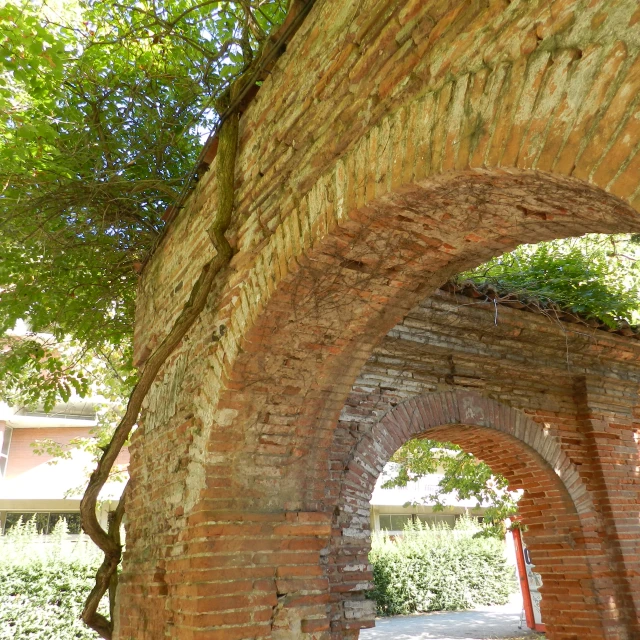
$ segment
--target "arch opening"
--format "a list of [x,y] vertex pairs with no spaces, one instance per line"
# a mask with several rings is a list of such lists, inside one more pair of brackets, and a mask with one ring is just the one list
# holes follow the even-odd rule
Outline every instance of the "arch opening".
[[[395,451],[410,439],[421,437],[454,443],[484,462],[508,480],[509,488],[524,490],[518,505],[518,514],[527,528],[526,539],[533,561],[542,578],[542,612],[549,639],[567,640],[615,637],[618,615],[615,600],[606,596],[598,572],[610,561],[599,542],[600,524],[591,499],[575,467],[564,453],[553,430],[535,422],[521,412],[466,390],[423,395],[402,403],[388,413],[358,442],[344,471],[333,522],[334,533],[326,568],[334,594],[334,620],[341,614],[350,622],[335,637],[358,638],[357,625],[364,629],[373,625],[373,607],[364,598],[365,584],[372,579],[369,570],[359,572],[358,568],[366,565],[370,546],[369,527],[369,504],[378,476]],[[354,610],[367,612],[354,622]]]

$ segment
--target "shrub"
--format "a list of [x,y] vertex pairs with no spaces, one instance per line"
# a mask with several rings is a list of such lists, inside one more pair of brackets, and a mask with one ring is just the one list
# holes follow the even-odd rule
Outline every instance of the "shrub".
[[516,586],[513,569],[507,565],[502,541],[492,538],[473,537],[479,528],[468,519],[463,517],[453,531],[443,526],[430,528],[420,522],[406,527],[403,538],[391,539],[385,534],[374,534],[370,559],[373,566],[374,588],[368,596],[376,601],[378,614],[384,616],[441,610],[467,609],[478,605],[505,604]]
[[[98,638],[97,634],[87,628],[79,618],[85,599],[93,585],[96,571],[99,564],[99,555],[89,541],[82,535],[72,540],[66,535],[66,523],[62,520],[46,541],[35,531],[35,519],[26,524],[20,523],[0,538],[0,640],[18,639],[49,640],[91,640]],[[108,605],[104,603],[103,613],[108,613]]]

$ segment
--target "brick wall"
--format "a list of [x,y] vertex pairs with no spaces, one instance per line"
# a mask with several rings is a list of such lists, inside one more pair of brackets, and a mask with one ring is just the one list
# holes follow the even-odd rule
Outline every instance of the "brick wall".
[[[583,326],[562,323],[540,315],[440,292],[412,310],[382,341],[363,368],[342,410],[328,459],[332,479],[327,484],[328,501],[335,505],[333,545],[325,563],[332,586],[332,617],[340,638],[344,599],[362,600],[368,579],[368,503],[379,472],[395,450],[409,438],[425,433],[429,437],[456,442],[508,477],[511,486],[526,489],[519,511],[529,525],[528,544],[544,579],[543,610],[552,638],[634,638],[637,631],[637,590],[640,481],[637,474],[639,420],[640,340],[625,339]],[[608,450],[608,470],[598,469],[606,455],[593,455],[585,423],[585,398],[589,395],[618,427],[599,422]],[[610,499],[617,505],[618,514],[612,519]],[[366,627],[372,622],[365,614],[359,622]],[[609,481],[606,491],[593,483]]]
[[[640,88],[640,17],[635,0],[601,1],[574,0],[497,2],[356,0],[319,0],[241,119],[234,225],[228,235],[236,250],[232,274],[164,368],[147,401],[132,447],[130,519],[120,610],[119,638],[329,637],[325,622],[305,623],[292,606],[271,605],[279,624],[255,621],[250,608],[225,601],[215,613],[237,613],[233,622],[210,624],[207,611],[181,611],[207,595],[177,596],[178,585],[191,583],[172,563],[175,557],[202,565],[199,570],[217,572],[221,559],[213,550],[217,537],[201,542],[191,515],[203,512],[211,526],[226,523],[226,513],[263,513],[274,519],[313,513],[333,516],[335,447],[348,448],[348,436],[335,425],[373,351],[400,321],[452,274],[524,242],[591,232],[639,231],[637,96]],[[601,513],[599,550],[625,569],[625,577],[597,593],[623,621],[602,628],[622,639],[633,617],[633,541],[622,542],[628,523],[619,523],[622,504],[608,496],[611,464],[598,456],[621,454],[622,474],[632,484],[634,420],[631,368],[637,352],[621,339],[609,355],[610,337],[585,342],[571,363],[573,375],[607,377],[604,395],[625,403],[624,416],[584,398],[585,384],[563,374],[567,366],[564,333],[544,330],[529,315],[495,354],[511,364],[511,377],[497,384],[488,370],[479,393],[553,424],[565,452],[594,478],[594,509]],[[211,249],[205,232],[216,203],[215,175],[204,176],[144,271],[140,284],[136,336],[136,359],[141,365],[176,317]],[[475,357],[433,377],[472,378],[490,350],[449,320],[442,341],[476,350]],[[299,582],[277,591],[278,559],[271,568],[272,594],[293,601],[306,593]],[[537,373],[522,372],[521,345],[529,339],[540,356]],[[240,579],[255,568],[261,548],[232,574]],[[349,621],[367,613],[350,604]],[[556,625],[556,638],[572,636]],[[619,436],[620,446],[598,432]]]

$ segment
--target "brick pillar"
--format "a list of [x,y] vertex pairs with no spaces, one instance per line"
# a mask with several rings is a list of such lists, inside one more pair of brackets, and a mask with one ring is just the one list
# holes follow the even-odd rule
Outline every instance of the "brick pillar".
[[[317,512],[272,512],[215,510],[204,501],[193,510],[170,556],[155,565],[152,574],[141,568],[123,574],[119,591],[119,601],[127,603],[127,611],[118,621],[117,640],[157,640],[168,637],[183,640],[244,640],[248,638],[268,638],[275,640],[328,640],[330,624],[328,615],[329,585],[323,573],[320,559],[328,545],[331,531],[330,516]],[[155,600],[155,606],[149,607],[149,599]]]
[[609,619],[604,622],[610,630],[610,637],[631,640],[640,637],[640,502],[640,453],[639,446],[640,421],[637,384],[611,379],[579,378],[576,387],[576,401],[579,412],[580,430],[584,435],[589,469],[584,470],[586,483],[602,520],[603,544],[609,560],[608,572],[600,577],[600,582],[608,591],[601,596],[608,602]]

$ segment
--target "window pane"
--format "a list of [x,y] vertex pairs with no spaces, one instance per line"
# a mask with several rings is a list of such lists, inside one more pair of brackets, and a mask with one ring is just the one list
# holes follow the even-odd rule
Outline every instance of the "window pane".
[[7,513],[5,521],[5,532],[9,530],[18,523],[21,517],[24,524],[36,514],[32,512],[29,513],[27,512],[25,513]]
[[412,517],[410,514],[382,514],[379,516],[380,528],[390,531],[402,531],[407,523],[411,521]]
[[446,515],[448,516],[443,516],[444,521],[450,528],[454,528],[458,517],[457,515]]
[[69,534],[79,534],[81,530],[80,514],[77,512],[68,512],[66,513],[51,513],[49,523],[49,533],[52,533],[57,523],[62,519],[66,520]]
[[437,514],[420,514],[417,516],[420,521],[431,526],[444,524],[452,529],[454,527],[457,516],[453,514]]
[[406,525],[412,521],[412,515],[391,515],[391,522],[392,530],[401,531],[405,528]]
[[2,446],[0,452],[4,456],[8,455],[9,448],[13,429],[9,427],[5,427],[2,440]]
[[35,517],[37,533],[46,533],[48,528],[49,513],[19,512],[10,512],[12,513],[7,513],[5,521],[5,532],[9,530],[17,524],[21,518],[24,525]]
[[47,533],[48,531],[49,517],[49,513],[36,513],[35,517],[37,529],[38,533]]

